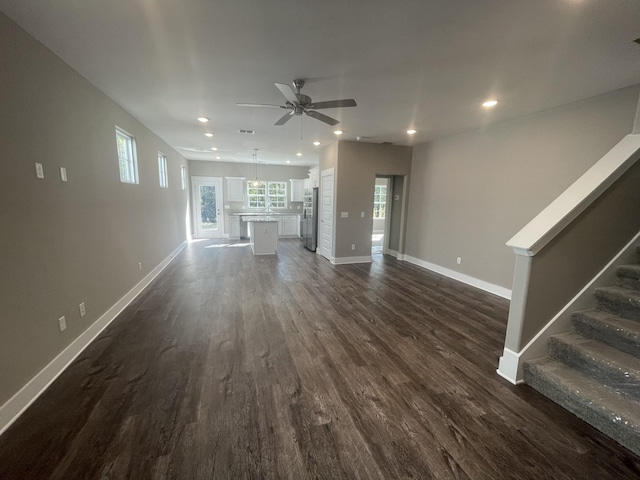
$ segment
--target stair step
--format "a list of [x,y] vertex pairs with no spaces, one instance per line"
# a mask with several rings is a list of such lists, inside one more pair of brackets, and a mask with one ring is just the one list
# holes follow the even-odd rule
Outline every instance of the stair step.
[[598,307],[603,310],[629,319],[640,320],[640,291],[617,286],[598,288],[594,291]]
[[640,290],[640,264],[634,264],[632,265],[623,265],[618,267],[617,274],[618,275],[617,282],[618,286]]
[[549,342],[550,356],[579,371],[583,374],[593,378],[619,392],[640,402],[640,358],[628,354],[600,342],[575,333],[566,333],[552,336]]
[[623,318],[597,309],[591,309],[589,310],[575,312],[572,316],[572,323],[575,331],[583,336],[591,338],[604,343],[628,354],[640,357],[640,322]]
[[547,358],[524,363],[524,374],[525,382],[532,387],[636,454],[640,456],[640,403],[622,395],[592,379],[588,378],[559,361]]

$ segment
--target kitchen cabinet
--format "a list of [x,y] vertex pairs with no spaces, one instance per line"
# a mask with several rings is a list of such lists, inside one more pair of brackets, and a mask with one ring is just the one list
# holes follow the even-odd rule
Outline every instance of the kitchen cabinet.
[[241,235],[240,234],[240,220],[239,216],[235,215],[231,215],[227,218],[229,218],[229,235],[230,239],[239,239]]
[[226,177],[227,183],[227,200],[231,202],[244,202],[244,187],[245,177]]
[[282,237],[294,237],[299,236],[299,215],[281,215],[278,220],[278,235]]
[[309,170],[309,174],[310,186],[311,188],[318,187],[319,187],[319,169],[320,168],[316,167]]
[[304,187],[305,179],[290,179],[291,188],[290,189],[290,202],[304,202]]
[[254,255],[269,255],[277,253],[278,239],[277,231],[278,221],[269,217],[260,218],[259,216],[248,220],[249,227],[250,245]]

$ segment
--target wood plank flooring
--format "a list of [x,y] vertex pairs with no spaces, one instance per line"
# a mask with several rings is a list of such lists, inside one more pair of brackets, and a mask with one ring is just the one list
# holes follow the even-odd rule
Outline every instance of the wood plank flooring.
[[376,255],[373,264],[335,266],[293,241],[280,241],[278,257],[253,257],[249,247],[217,241],[194,242],[143,292],[22,416],[0,439],[0,479],[449,479],[640,479],[640,459],[526,386],[513,387],[495,373],[503,343],[509,302],[392,258]]

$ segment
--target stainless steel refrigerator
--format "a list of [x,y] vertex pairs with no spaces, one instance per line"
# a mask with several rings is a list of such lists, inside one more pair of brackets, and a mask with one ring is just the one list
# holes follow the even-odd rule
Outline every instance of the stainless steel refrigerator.
[[301,234],[303,245],[308,249],[312,251],[316,251],[317,245],[318,197],[318,188],[312,188],[304,190],[304,197]]

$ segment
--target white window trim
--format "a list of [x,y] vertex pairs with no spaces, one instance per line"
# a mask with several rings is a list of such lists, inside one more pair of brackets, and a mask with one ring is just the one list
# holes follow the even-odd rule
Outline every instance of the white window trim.
[[[265,193],[264,198],[265,207],[255,207],[251,206],[251,198],[260,198],[260,195],[251,195],[249,191],[252,188],[251,181],[247,181],[246,185],[247,201],[247,208],[252,209],[264,209],[268,208],[276,210],[282,210],[287,209],[288,205],[287,190],[287,181],[267,181],[261,182],[260,187],[264,188]],[[284,186],[284,195],[279,197],[281,197],[284,199],[284,207],[270,207],[270,202],[271,204],[269,193],[268,194],[270,184],[276,184],[274,183],[280,184]]]
[[[116,132],[116,152],[118,160],[118,168],[120,180],[122,183],[139,184],[139,180],[137,156],[137,149],[135,137],[126,131],[116,126],[115,130]],[[128,153],[132,158],[120,158],[119,151],[117,144],[119,135],[128,138]],[[123,160],[127,163],[128,167],[127,166],[128,172],[127,173],[130,180],[123,180],[122,175],[121,160]]]
[[167,157],[162,152],[158,151],[158,166],[159,180],[159,184],[161,188],[168,188],[168,178],[167,161]]
[[181,166],[181,184],[182,190],[186,190],[187,186],[187,171],[186,166],[182,165]]

